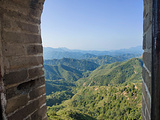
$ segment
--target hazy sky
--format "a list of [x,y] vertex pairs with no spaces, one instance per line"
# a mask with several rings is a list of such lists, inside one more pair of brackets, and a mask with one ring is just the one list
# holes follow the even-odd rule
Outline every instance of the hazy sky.
[[143,0],[46,0],[44,6],[42,17],[42,24],[41,24],[43,44],[46,47],[55,47],[53,48],[62,47],[66,47],[72,49],[95,50],[112,50],[116,49],[127,48],[142,45],[143,21]]

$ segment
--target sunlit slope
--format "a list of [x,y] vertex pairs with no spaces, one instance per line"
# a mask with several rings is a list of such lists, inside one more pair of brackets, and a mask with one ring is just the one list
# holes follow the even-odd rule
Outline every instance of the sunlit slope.
[[65,101],[61,104],[56,106],[48,107],[48,112],[49,120],[57,120],[61,119],[62,120],[66,120],[66,118],[69,120],[82,120],[79,118],[84,118],[82,119],[86,120],[88,116],[88,120],[97,120],[115,120],[134,119],[138,120],[142,119],[141,112],[141,104],[142,92],[141,83],[129,83],[127,84],[122,84],[110,86],[91,86],[83,87],[77,91],[77,93],[70,99]]
[[80,86],[91,86],[96,85],[105,86],[111,84],[117,84],[127,82],[134,82],[141,81],[142,79],[142,59],[138,58],[133,58],[129,60],[124,62],[118,62],[111,64],[101,66],[96,69],[92,72],[91,73],[87,78],[82,78],[77,81],[77,84]]

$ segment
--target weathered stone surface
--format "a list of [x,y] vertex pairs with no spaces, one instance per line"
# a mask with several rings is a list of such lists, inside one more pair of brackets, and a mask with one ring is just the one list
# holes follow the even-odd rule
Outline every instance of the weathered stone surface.
[[151,100],[148,94],[150,94],[147,90],[147,89],[144,84],[143,82],[142,87],[143,94],[145,99],[144,99],[146,103],[147,107],[146,105],[146,110],[147,108],[150,114],[151,112]]
[[27,71],[25,68],[24,70],[12,72],[8,74],[5,74],[4,77],[4,82],[6,86],[13,84],[14,84],[18,83],[23,82],[27,79],[28,75]]
[[30,45],[28,46],[27,47],[27,53],[28,55],[32,55],[40,53],[43,53],[43,49],[42,45]]
[[45,74],[44,73],[43,67],[38,67],[36,68],[29,69],[29,77],[30,79],[33,78],[37,77],[38,75],[39,77]]
[[1,8],[2,12],[5,11],[5,15],[7,15],[9,17],[16,19],[20,21],[30,22],[31,23],[38,24],[42,23],[40,22],[40,18],[36,18],[32,17],[32,15],[30,11],[28,11],[29,13],[29,15],[25,15],[22,13],[14,11],[8,11],[4,8]]
[[14,2],[17,0],[3,0],[0,5],[2,8],[12,11],[19,12],[23,14],[27,14],[28,12],[28,10],[27,10],[29,6],[29,1],[27,0],[23,1],[23,5],[22,2]]
[[148,88],[148,89],[151,95],[151,76],[149,76],[149,74],[145,68],[143,67],[142,73],[143,79]]
[[48,120],[46,116],[43,120]]
[[[146,116],[146,107],[144,98],[142,96],[142,111],[143,115],[141,116]],[[143,120],[144,120],[144,119],[143,118]]]
[[23,45],[19,44],[3,44],[3,50],[4,56],[16,56],[25,55],[25,46],[22,44]]
[[44,77],[40,77],[42,78],[36,78],[36,79],[25,82],[17,86],[17,90],[24,92],[22,93],[29,92],[33,89],[43,85],[45,84]]
[[145,34],[144,33],[143,42],[143,47],[144,51],[146,49],[151,49],[152,45],[152,28],[151,26]]
[[10,59],[9,60],[10,65],[10,69],[14,69],[25,68],[29,67],[34,66],[42,65],[43,63],[43,57],[41,56],[31,56],[27,57],[13,57]]
[[147,52],[144,52],[143,55],[143,62],[149,71],[151,72],[152,60],[152,54]]
[[[31,120],[31,115],[34,114],[34,116],[39,115],[42,120],[45,114],[41,111],[46,112],[46,109],[45,105],[46,101],[45,90],[44,83],[45,85],[45,80],[42,76],[44,75],[43,64],[43,59],[42,55],[43,49],[41,43],[42,43],[40,31],[40,18],[43,7],[44,0],[24,0],[26,1],[18,0],[0,0],[0,88],[0,92],[5,92],[5,96],[3,96],[3,107],[6,109],[3,113],[7,120],[22,120],[24,119]],[[1,84],[1,81],[4,82],[4,84]],[[5,106],[5,99],[7,103]],[[41,85],[41,90],[40,88]],[[37,117],[32,117],[35,118]]]
[[37,88],[31,91],[29,94],[31,100],[36,98],[40,96],[41,95],[45,94],[46,93],[45,86],[42,87],[38,88]]
[[13,112],[17,109],[21,107],[26,105],[29,99],[28,100],[28,95],[23,95],[23,94],[19,96],[17,96],[14,98],[7,100],[6,113],[7,114]]
[[35,111],[39,109],[39,107],[45,103],[46,101],[46,96],[43,96],[37,100],[34,101],[27,105],[23,108],[19,110],[12,115],[8,117],[8,120],[23,120],[23,118],[25,118],[29,115]]
[[17,24],[18,28],[16,29],[20,29],[19,30],[28,32],[33,33],[39,33],[39,28],[38,30],[39,26],[25,23],[21,22],[17,22]]
[[151,117],[151,101],[152,93],[151,88],[152,90],[152,79],[151,81],[152,75],[152,46],[153,40],[152,42],[153,36],[153,24],[152,26],[153,22],[153,11],[152,7],[153,1],[151,0],[144,0],[144,4],[143,21],[143,48],[145,52],[143,54],[143,61],[144,65],[142,74],[144,82],[142,85],[142,89],[144,98],[142,101],[142,119],[145,120],[149,120]]
[[146,32],[152,23],[152,0],[144,0],[144,8],[143,21],[143,31]]
[[46,116],[47,108],[48,107],[44,106],[38,110],[33,114],[31,115],[31,119],[34,120],[44,120],[42,119]]
[[16,86],[6,89],[6,99],[10,99],[11,98],[19,95],[23,93],[22,92],[17,90],[17,86]]
[[27,105],[23,108],[18,111],[14,114],[8,117],[8,120],[22,120],[27,117],[27,116],[33,112],[37,109],[38,109],[38,103],[34,102],[30,103],[32,104]]
[[20,33],[16,32],[12,31],[14,32],[3,32],[2,37],[3,35],[3,39],[5,42],[12,43],[42,43],[41,36],[37,35],[30,34],[26,33]]
[[[31,99],[35,98],[45,93],[45,89],[44,87],[40,88],[37,90],[36,88],[45,84],[44,79],[44,77],[40,77],[42,78],[39,78],[25,82],[23,82],[23,83],[10,88],[6,89],[6,98],[9,99],[16,96],[23,94],[23,95],[25,94],[29,94],[29,91],[31,96],[30,100]],[[34,95],[35,93],[35,97]]]
[[31,120],[31,117],[29,117],[24,120]]

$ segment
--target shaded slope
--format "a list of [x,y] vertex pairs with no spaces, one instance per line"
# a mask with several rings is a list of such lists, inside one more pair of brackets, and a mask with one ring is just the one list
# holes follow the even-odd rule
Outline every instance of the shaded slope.
[[44,63],[46,65],[57,65],[55,66],[62,64],[60,65],[64,65],[80,71],[88,71],[86,70],[91,71],[92,71],[96,69],[99,65],[96,64],[96,63],[85,60],[80,60],[68,58],[64,58],[62,59],[57,59],[49,60],[45,60]]
[[82,77],[82,72],[67,66],[63,65],[54,66],[50,65],[44,65],[45,71],[45,78],[51,80],[65,79],[66,80],[74,81]]

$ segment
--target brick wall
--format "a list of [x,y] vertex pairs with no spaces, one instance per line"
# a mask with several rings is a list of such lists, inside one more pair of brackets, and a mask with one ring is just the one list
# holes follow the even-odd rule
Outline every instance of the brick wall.
[[[45,89],[44,74],[42,48],[40,28],[40,18],[43,7],[44,0],[0,0],[0,95],[1,104],[0,106],[0,110],[2,114],[0,114],[0,119],[4,119],[13,120],[21,120],[25,119],[30,120],[43,120],[47,119],[46,112],[46,98]],[[143,90],[142,111],[143,120],[160,120],[160,90],[159,86],[160,82],[160,42],[160,21],[160,12],[159,10],[160,4],[159,0],[144,0],[144,22],[143,47],[144,51],[143,58],[144,63],[143,68],[143,82],[142,86]]]
[[142,87],[143,92],[142,97],[142,114],[143,120],[150,120],[151,118],[151,87],[152,67],[151,65],[152,61],[152,26],[152,0],[144,0],[144,7],[143,24],[143,47],[144,51],[143,56],[143,74],[142,72],[143,76]]
[[46,111],[46,103],[45,82],[44,78],[43,57],[43,53],[42,55],[43,50],[42,46],[40,26],[41,21],[40,20],[43,7],[44,0],[0,0],[0,84],[1,102],[2,106],[0,107],[3,111],[3,119],[14,120],[21,120],[25,119],[30,120],[47,120]]
[[143,66],[143,86],[142,84],[143,95],[142,108],[143,120],[151,120],[149,119],[156,120],[160,120],[160,76],[160,0],[144,0],[144,23],[143,28],[144,32],[143,43],[143,47],[144,51],[143,58],[144,65]]
[[153,43],[152,44],[152,55],[153,53],[152,58],[152,92],[151,113],[152,117],[151,118],[155,120],[160,120],[160,86],[159,88],[160,84],[160,1],[158,0],[153,0],[153,18],[152,23],[154,27],[153,26],[152,32],[152,36],[153,34],[152,39]]

